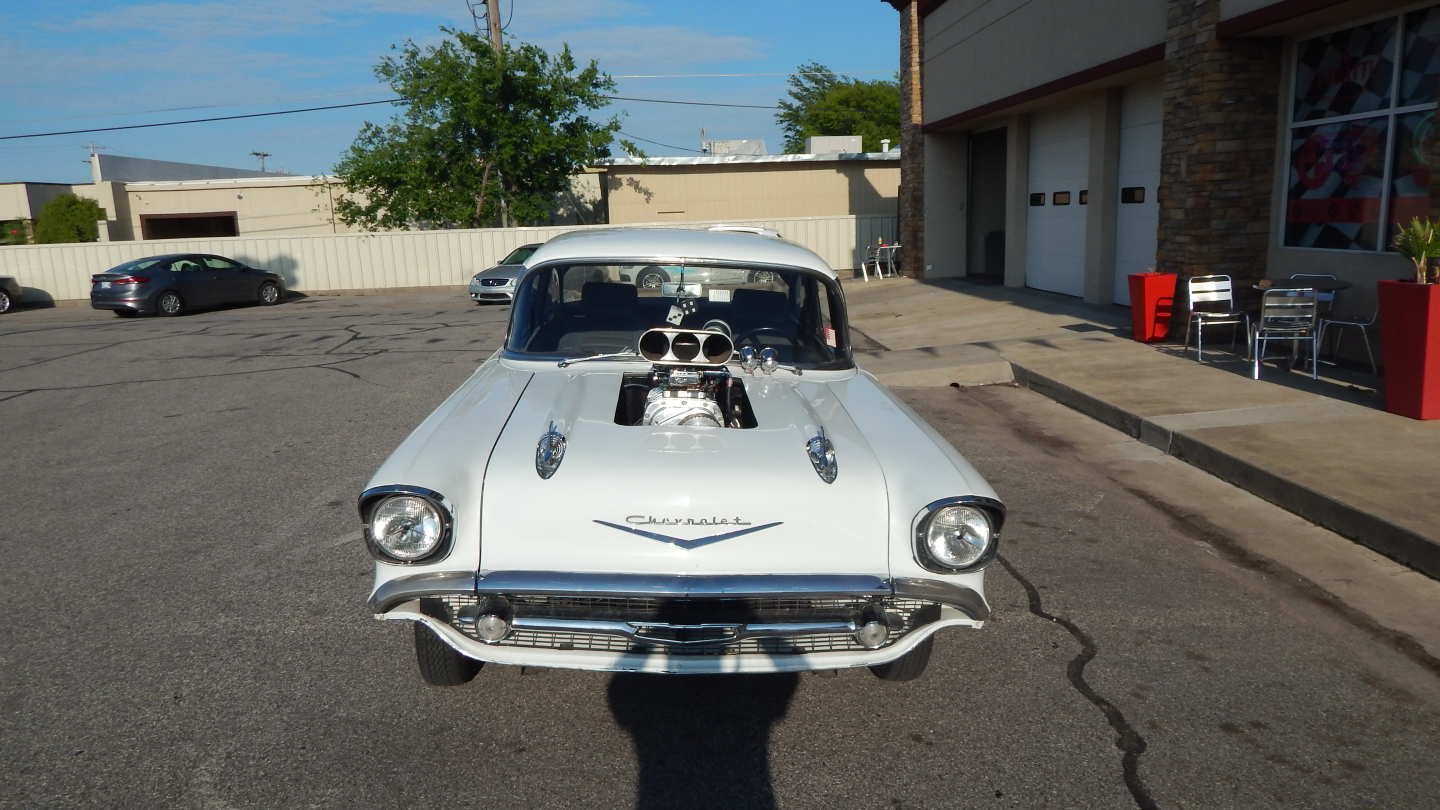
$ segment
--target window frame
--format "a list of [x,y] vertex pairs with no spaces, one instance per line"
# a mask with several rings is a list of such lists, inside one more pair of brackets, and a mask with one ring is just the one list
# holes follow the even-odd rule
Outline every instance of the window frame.
[[[1396,253],[1389,243],[1390,217],[1393,193],[1395,145],[1399,118],[1413,113],[1440,110],[1440,98],[1428,103],[1396,106],[1401,89],[1407,16],[1417,11],[1432,10],[1440,14],[1440,3],[1421,2],[1339,24],[1290,40],[1286,51],[1287,87],[1282,101],[1286,111],[1279,152],[1284,172],[1277,172],[1280,205],[1275,233],[1276,246],[1281,249],[1333,253],[1348,255],[1379,255]],[[1376,224],[1376,246],[1370,249],[1322,247],[1286,244],[1286,233],[1291,200],[1289,196],[1294,131],[1368,119],[1385,119],[1386,131],[1379,211]],[[1301,46],[1310,41],[1346,30],[1372,24],[1387,19],[1395,19],[1395,24],[1389,106],[1378,110],[1297,121],[1295,105],[1299,73],[1298,61]]]

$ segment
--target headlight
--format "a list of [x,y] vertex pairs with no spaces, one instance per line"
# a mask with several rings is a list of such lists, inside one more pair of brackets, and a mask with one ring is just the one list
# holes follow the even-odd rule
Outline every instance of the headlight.
[[1002,514],[973,503],[943,503],[929,506],[929,513],[920,519],[915,540],[918,561],[928,569],[944,573],[952,573],[976,568],[993,558],[999,527],[992,514]]
[[441,551],[448,542],[451,527],[449,514],[439,503],[438,495],[433,499],[419,493],[399,492],[379,500],[370,511],[365,531],[367,543],[376,556],[386,561],[406,563],[418,561],[432,556]]

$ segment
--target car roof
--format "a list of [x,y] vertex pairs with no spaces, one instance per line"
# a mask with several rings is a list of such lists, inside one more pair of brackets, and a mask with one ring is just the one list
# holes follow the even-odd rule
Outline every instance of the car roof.
[[832,279],[838,277],[817,254],[797,244],[772,236],[740,231],[717,231],[681,228],[602,228],[567,232],[552,238],[526,260],[526,267],[556,261],[591,259],[670,264],[681,262],[701,264],[710,261],[720,261],[800,267],[816,271]]

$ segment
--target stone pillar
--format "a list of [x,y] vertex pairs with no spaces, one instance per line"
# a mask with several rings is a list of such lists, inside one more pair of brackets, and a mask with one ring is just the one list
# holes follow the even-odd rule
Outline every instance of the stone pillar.
[[1169,0],[1166,60],[1157,269],[1186,277],[1215,273],[1229,274],[1237,281],[1263,278],[1269,244],[1278,119],[1281,114],[1280,90],[1282,47],[1279,39],[1216,39],[1221,0]]
[[925,274],[924,255],[924,177],[925,173],[923,125],[922,75],[922,18],[920,12],[920,0],[910,0],[899,8],[901,44],[900,49],[901,73],[900,82],[901,104],[901,177],[898,205],[899,237],[901,244],[901,263],[905,272],[913,278],[923,278]]

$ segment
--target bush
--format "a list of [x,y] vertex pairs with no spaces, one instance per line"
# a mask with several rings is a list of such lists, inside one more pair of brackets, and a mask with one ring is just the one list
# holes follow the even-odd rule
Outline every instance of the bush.
[[94,242],[98,240],[97,221],[107,218],[104,209],[94,200],[84,199],[72,194],[62,194],[48,201],[42,208],[35,222],[34,229],[35,242],[42,244],[53,243]]

